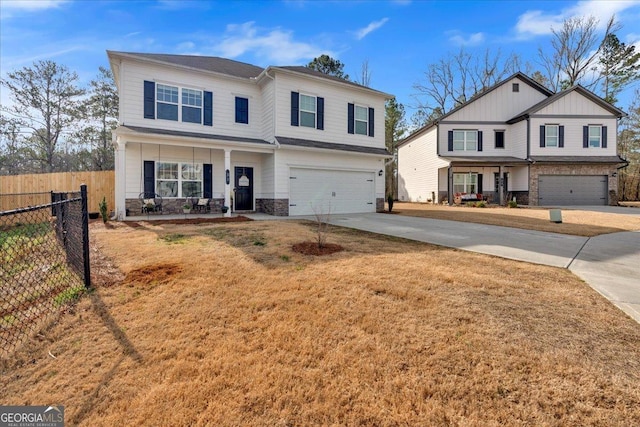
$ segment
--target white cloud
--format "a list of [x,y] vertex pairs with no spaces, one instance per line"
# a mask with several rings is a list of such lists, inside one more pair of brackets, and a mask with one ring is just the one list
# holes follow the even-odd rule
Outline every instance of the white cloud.
[[333,53],[309,43],[293,41],[293,32],[277,28],[269,31],[256,27],[255,22],[251,21],[241,24],[228,24],[221,42],[212,48],[218,55],[229,58],[236,58],[246,53],[250,53],[259,58],[263,58],[275,64],[279,63],[294,64],[316,57],[324,53],[329,55]]
[[2,9],[9,10],[27,10],[25,11],[43,10],[52,8],[56,8],[65,3],[69,2],[69,0],[10,0],[0,2]]
[[612,15],[616,15],[625,10],[635,6],[640,5],[640,0],[611,0],[607,1],[597,0],[587,0],[578,2],[574,5],[555,12],[545,12],[541,10],[530,10],[522,14],[518,19],[515,30],[521,37],[526,38],[551,34],[553,28],[560,26],[565,19],[575,17],[585,17],[592,16],[599,20],[598,27],[603,29]]
[[471,34],[466,37],[459,31],[448,31],[446,35],[449,35],[449,41],[457,45],[462,46],[473,46],[481,44],[485,41],[485,34],[481,32]]
[[372,22],[367,26],[356,31],[355,34],[357,39],[360,40],[367,36],[370,33],[382,27],[389,19],[390,18],[384,18],[378,21],[374,21]]

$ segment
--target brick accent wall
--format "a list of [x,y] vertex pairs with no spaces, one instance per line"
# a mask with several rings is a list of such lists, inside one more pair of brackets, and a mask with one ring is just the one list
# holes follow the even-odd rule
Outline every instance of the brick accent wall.
[[[509,193],[511,196],[511,198],[516,197],[516,202],[520,205],[529,205],[529,192],[527,191],[514,191]],[[509,200],[505,200],[506,203]]]
[[[176,199],[163,199],[163,214],[174,214],[183,213],[183,206],[185,203],[185,198],[180,198]],[[141,204],[140,200],[136,198],[137,199],[125,199],[125,207],[129,216],[138,216],[143,214],[141,210]],[[222,213],[221,207],[224,205],[224,199],[219,198],[217,199],[211,199],[210,205],[211,213]],[[159,212],[154,214],[161,214]]]
[[574,164],[570,165],[530,165],[530,171],[529,194],[529,204],[533,206],[538,206],[539,186],[539,175],[608,175],[608,205],[617,205],[618,198],[617,194],[618,184],[617,176],[611,176],[617,170],[616,165],[607,164],[605,165],[589,165]]
[[376,212],[381,213],[379,212],[384,212],[385,203],[385,199],[383,198],[376,198]]
[[289,216],[289,199],[261,199],[256,199],[256,211],[267,214],[277,216]]

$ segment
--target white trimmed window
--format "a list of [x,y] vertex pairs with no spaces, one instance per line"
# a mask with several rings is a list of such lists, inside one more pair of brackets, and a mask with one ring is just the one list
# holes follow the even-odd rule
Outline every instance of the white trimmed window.
[[178,121],[178,87],[159,84],[157,86],[157,115],[158,119]]
[[477,151],[478,133],[476,130],[453,130],[453,151]]
[[316,97],[307,95],[300,94],[300,126],[316,128]]
[[183,88],[182,91],[182,121],[185,122],[201,124],[202,122],[202,91]]
[[356,105],[355,106],[355,133],[362,135],[368,135],[368,108]]
[[156,191],[163,197],[201,197],[203,188],[203,173],[202,164],[171,162],[156,162]]
[[588,146],[591,148],[597,148],[601,147],[602,139],[602,126],[588,126]]
[[558,147],[559,135],[559,125],[545,125],[545,147]]
[[453,173],[453,189],[454,193],[462,193],[473,194],[477,193],[478,173]]

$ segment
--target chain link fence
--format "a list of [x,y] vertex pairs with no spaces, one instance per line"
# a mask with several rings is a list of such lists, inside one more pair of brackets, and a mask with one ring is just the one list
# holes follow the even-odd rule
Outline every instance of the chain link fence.
[[86,186],[82,186],[80,192],[66,193],[40,193],[0,195],[0,206],[11,206],[10,210],[0,210],[0,356],[6,357],[63,309],[78,298],[90,284],[88,225]]

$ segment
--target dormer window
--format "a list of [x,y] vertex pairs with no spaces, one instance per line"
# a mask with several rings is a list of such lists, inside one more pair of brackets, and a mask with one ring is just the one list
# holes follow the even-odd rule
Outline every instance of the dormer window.
[[519,83],[513,83],[512,86],[512,92],[519,92]]

